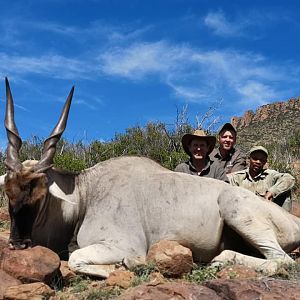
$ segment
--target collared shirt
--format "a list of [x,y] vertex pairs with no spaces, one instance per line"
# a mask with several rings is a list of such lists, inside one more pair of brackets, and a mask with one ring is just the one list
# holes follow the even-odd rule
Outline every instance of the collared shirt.
[[262,172],[253,178],[251,176],[249,172],[249,167],[245,170],[239,171],[227,175],[229,179],[230,184],[235,186],[239,186],[247,189],[263,197],[266,192],[271,192],[274,198],[275,198],[286,192],[290,191],[294,185],[295,181],[294,177],[287,173],[280,173],[274,170],[268,169],[263,170]]
[[193,175],[197,175],[200,176],[213,178],[221,180],[228,182],[228,179],[224,171],[219,165],[219,164],[215,163],[209,159],[206,160],[206,165],[204,169],[200,172],[199,173],[193,165],[191,159],[190,160],[180,164],[176,167],[174,171],[177,172],[181,172]]
[[222,157],[220,153],[220,149],[219,148],[215,148],[210,155],[210,159],[219,163],[222,168],[224,169],[226,174],[227,174],[241,170],[244,170],[246,167],[246,158],[245,154],[241,152],[241,150],[237,148],[233,148],[231,149],[226,157]]

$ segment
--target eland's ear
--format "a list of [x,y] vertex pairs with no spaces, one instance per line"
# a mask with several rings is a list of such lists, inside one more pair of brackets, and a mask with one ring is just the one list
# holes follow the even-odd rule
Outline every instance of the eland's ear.
[[2,175],[0,177],[0,188],[3,188],[4,187],[6,174]]

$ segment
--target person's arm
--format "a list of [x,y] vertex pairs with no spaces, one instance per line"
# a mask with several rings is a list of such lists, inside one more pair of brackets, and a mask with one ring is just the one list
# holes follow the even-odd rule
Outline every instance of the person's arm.
[[184,163],[180,163],[179,166],[178,164],[174,170],[176,172],[180,172],[187,173],[186,166],[186,164]]
[[236,173],[229,173],[231,174],[227,174],[228,179],[230,184],[234,186],[240,186],[239,177],[240,176]]
[[272,170],[272,173],[274,185],[270,187],[266,193],[265,198],[268,197],[267,199],[272,200],[270,199],[275,198],[277,197],[281,194],[286,192],[292,189],[295,183],[295,178],[291,175],[287,173],[280,173],[276,171]]
[[240,151],[238,150],[237,149],[236,157],[233,156],[232,163],[233,165],[230,171],[230,173],[237,172],[235,171],[240,171],[246,169],[247,165],[246,164],[246,155]]
[[224,169],[220,166],[218,166],[220,165],[215,163],[217,162],[213,162],[216,164],[215,169],[215,174],[214,178],[219,180],[226,181],[224,182],[229,183],[229,180],[226,174]]

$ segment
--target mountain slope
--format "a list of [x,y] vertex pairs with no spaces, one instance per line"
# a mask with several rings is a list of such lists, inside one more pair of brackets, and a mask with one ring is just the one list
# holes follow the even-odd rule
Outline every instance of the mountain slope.
[[254,112],[250,110],[245,112],[244,116],[240,117],[232,117],[231,123],[237,128],[238,134],[238,143],[243,150],[247,151],[252,145],[259,144],[268,144],[276,141],[277,143],[283,142],[294,136],[298,132],[300,131],[300,97],[296,98],[291,98],[290,100],[282,102],[277,102],[261,106]]

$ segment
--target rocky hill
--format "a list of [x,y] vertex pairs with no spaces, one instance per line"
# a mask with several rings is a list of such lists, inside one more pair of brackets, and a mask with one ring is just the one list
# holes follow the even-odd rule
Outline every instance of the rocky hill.
[[232,117],[231,123],[238,129],[238,142],[243,149],[245,150],[255,144],[268,144],[275,141],[279,142],[288,139],[300,131],[300,97],[296,98],[292,98],[286,101],[264,105],[258,108],[255,112],[251,110],[245,112],[244,116],[240,117]]

